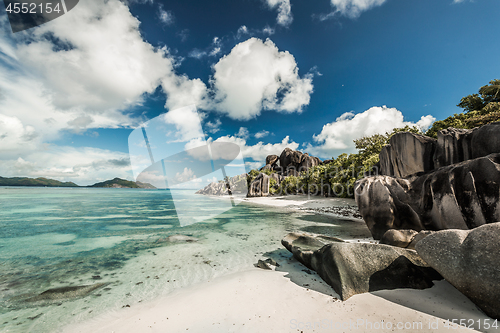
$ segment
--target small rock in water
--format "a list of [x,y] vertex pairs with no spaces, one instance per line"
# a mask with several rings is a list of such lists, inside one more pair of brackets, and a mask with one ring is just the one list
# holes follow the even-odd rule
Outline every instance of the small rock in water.
[[91,279],[98,280],[102,279],[100,275],[95,275],[91,277],[93,278]]
[[28,317],[27,319],[34,320],[38,318],[44,314],[42,313],[41,313],[37,315],[32,317]]
[[142,283],[144,282],[140,282],[136,283],[136,285],[144,284]]
[[308,274],[310,275],[313,273],[308,269],[305,269],[301,270]]

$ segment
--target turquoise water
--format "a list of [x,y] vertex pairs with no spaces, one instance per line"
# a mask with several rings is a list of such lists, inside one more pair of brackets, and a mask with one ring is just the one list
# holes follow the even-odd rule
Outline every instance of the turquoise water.
[[[322,232],[337,236],[356,230],[362,234],[362,228],[352,228],[352,221],[281,209],[274,209],[243,203],[222,214],[199,223],[181,227],[169,191],[127,189],[41,188],[0,188],[0,295],[0,332],[59,332],[65,325],[89,319],[106,311],[112,311],[166,295],[176,289],[249,268],[268,252],[283,251],[280,240],[287,232],[299,230],[313,231],[317,228]],[[188,202],[192,216],[211,216],[223,199],[197,195],[185,190],[176,196]],[[67,288],[51,293],[41,293],[53,288]]]

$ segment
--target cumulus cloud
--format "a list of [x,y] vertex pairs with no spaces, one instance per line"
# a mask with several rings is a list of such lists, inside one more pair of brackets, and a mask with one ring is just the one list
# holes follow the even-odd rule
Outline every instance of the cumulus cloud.
[[321,133],[313,137],[316,145],[307,144],[307,151],[314,155],[326,158],[330,158],[344,152],[355,152],[354,140],[364,136],[370,136],[376,134],[383,134],[390,131],[395,128],[403,127],[407,125],[414,126],[418,126],[423,130],[427,129],[436,119],[430,115],[421,117],[420,121],[414,123],[405,121],[402,112],[394,108],[383,107],[373,107],[361,113],[357,114],[350,112],[345,113],[339,117],[334,122],[324,125]]
[[277,22],[278,24],[282,26],[287,27],[291,24],[293,20],[293,16],[291,11],[291,7],[290,0],[264,0],[270,9],[275,9],[276,7],[278,11]]
[[102,181],[118,177],[126,179],[131,179],[129,156],[126,153],[116,152],[94,148],[84,148],[64,147],[48,145],[44,145],[40,149],[31,151],[23,155],[23,157],[13,157],[17,154],[2,154],[2,159],[0,159],[0,175],[8,177],[22,176],[33,177],[47,177],[57,179],[61,181],[72,181],[80,185],[89,185],[98,181]]
[[335,10],[331,13],[322,17],[322,19],[326,19],[338,13],[339,14],[351,18],[356,18],[360,16],[362,12],[366,11],[373,8],[381,5],[387,1],[385,0],[330,0],[332,5]]
[[173,24],[175,19],[173,13],[170,11],[168,11],[164,10],[162,4],[161,6],[160,4],[158,13],[160,21],[164,24],[167,25],[171,25]]
[[239,131],[235,136],[240,138],[247,139],[248,139],[249,135],[249,133],[248,129],[244,127],[240,127]]
[[144,41],[139,31],[139,21],[130,12],[127,6],[116,0],[111,0],[106,2],[92,1],[80,3],[78,7],[78,15],[65,15],[32,31],[28,43],[18,43],[16,53],[19,61],[41,77],[51,93],[54,106],[61,109],[70,109],[77,106],[94,112],[121,108],[141,104],[144,93],[152,93],[157,86],[160,79],[173,71],[173,60],[169,57],[166,49],[155,50],[153,46]]
[[220,127],[222,124],[223,123],[219,120],[221,119],[217,119],[213,122],[209,121],[205,123],[205,127],[208,131],[209,133],[214,134],[220,131]]
[[269,135],[269,131],[263,130],[259,132],[258,131],[255,135],[254,134],[255,138],[259,139],[265,137]]
[[240,148],[244,157],[252,160],[261,164],[265,163],[265,159],[268,155],[275,154],[279,155],[286,147],[290,148],[294,150],[298,149],[299,144],[290,139],[287,135],[281,142],[273,144],[271,143],[264,144],[263,142],[259,142],[254,145],[247,145],[246,139],[234,136],[224,136],[217,139],[212,142],[228,142],[232,143],[237,144]]
[[[68,14],[41,26],[18,34],[0,34],[0,92],[0,149],[3,153],[0,170],[5,175],[14,174],[12,167],[16,165],[28,175],[59,175],[61,179],[76,176],[87,182],[93,170],[100,180],[106,173],[100,171],[106,163],[100,153],[90,148],[88,158],[79,162],[85,152],[81,149],[73,151],[67,147],[50,146],[50,150],[46,150],[47,142],[59,139],[64,130],[80,133],[97,128],[137,127],[144,120],[130,112],[135,107],[141,106],[146,98],[160,86],[167,98],[164,108],[171,110],[193,104],[204,110],[216,109],[234,119],[250,119],[259,115],[262,110],[275,110],[286,113],[299,112],[308,104],[313,88],[311,74],[299,78],[297,65],[292,55],[285,51],[279,51],[272,41],[253,38],[239,44],[213,67],[214,73],[208,86],[202,81],[176,72],[180,59],[171,54],[167,47],[155,47],[144,40],[139,28],[140,22],[131,13],[125,2],[114,0],[102,1],[91,0],[79,3],[78,15]],[[221,51],[221,39],[215,38],[204,53],[217,57]],[[8,30],[8,22],[5,17],[0,20],[0,29]],[[179,124],[178,119],[172,114],[166,118],[172,124]],[[187,133],[182,139],[194,137],[190,129],[178,129]],[[221,124],[216,121],[211,128],[212,133],[216,132]],[[108,173],[113,178],[126,169]],[[275,5],[280,13],[283,6],[281,2]],[[109,157],[116,153],[106,152]]]
[[4,154],[9,151],[18,152],[28,149],[32,149],[36,147],[38,136],[33,126],[24,126],[22,122],[16,117],[11,117],[0,114],[0,153]]
[[234,119],[247,120],[258,116],[262,110],[275,110],[286,113],[301,112],[304,106],[309,104],[311,94],[313,90],[312,75],[307,73],[302,79],[298,73],[298,68],[294,58],[291,54],[285,51],[279,51],[275,44],[268,38],[265,42],[256,38],[251,38],[235,46],[229,54],[220,59],[218,63],[213,66],[214,72],[212,83],[216,99],[212,103],[212,107]]
[[178,183],[182,183],[187,182],[191,180],[193,180],[197,178],[193,171],[189,168],[185,167],[182,173],[176,173],[175,179]]

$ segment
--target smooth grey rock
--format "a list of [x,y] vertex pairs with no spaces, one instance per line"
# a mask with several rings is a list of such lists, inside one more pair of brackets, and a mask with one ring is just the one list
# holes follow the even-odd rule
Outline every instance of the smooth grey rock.
[[407,179],[378,176],[365,178],[355,183],[355,198],[362,216],[375,239],[380,239],[385,232],[390,229],[436,230],[453,229],[471,229],[484,224],[500,221],[500,154],[492,154],[487,156],[444,167],[420,176],[415,176]]
[[254,265],[255,267],[260,268],[266,270],[272,270],[270,266],[266,262],[262,260],[257,260],[259,261],[255,264]]
[[429,137],[409,132],[401,132],[392,136],[388,144],[382,150],[380,154],[380,174],[395,177],[403,178],[418,173],[432,171],[434,168],[433,156],[437,140]]
[[473,131],[469,129],[463,129],[447,128],[449,129],[442,130],[437,133],[437,141],[436,150],[433,158],[436,169],[437,168],[453,164],[462,162],[471,158],[470,143],[471,142],[469,134]]
[[266,165],[270,165],[272,167],[279,161],[279,157],[276,155],[268,155],[266,158]]
[[307,267],[314,270],[338,293],[342,300],[346,300],[356,294],[380,290],[402,288],[424,289],[433,286],[433,280],[441,279],[440,275],[422,260],[415,251],[384,245],[365,243],[358,243],[336,242],[321,246],[323,242],[314,237],[309,237],[304,234],[291,233],[282,240],[282,244],[293,254],[295,258]]
[[411,242],[407,247],[409,249],[411,249],[415,250],[416,248],[416,244],[423,239],[428,236],[434,233],[436,231],[423,230],[414,236]]
[[51,289],[47,290],[36,296],[29,298],[24,301],[28,302],[51,301],[68,299],[72,299],[86,296],[93,292],[93,291],[109,284],[110,283],[96,283],[98,284],[79,286],[72,286],[56,288]]
[[250,184],[247,196],[250,197],[255,197],[268,196],[269,194],[270,176],[267,175],[263,173],[260,173]]
[[414,231],[416,230],[407,229],[401,230],[391,229],[385,232],[380,241],[380,244],[384,244],[398,247],[410,249],[414,250],[416,243],[434,232],[434,231],[423,230],[419,232]]
[[385,232],[380,241],[380,244],[384,244],[403,248],[407,248],[409,246],[413,239],[419,232],[410,229],[402,230],[391,229]]
[[439,272],[444,278],[465,295],[489,316],[496,319],[500,319],[500,228],[500,223],[494,223],[481,226],[469,231],[463,230],[447,230],[436,232],[419,241],[416,245],[417,252],[428,264]]

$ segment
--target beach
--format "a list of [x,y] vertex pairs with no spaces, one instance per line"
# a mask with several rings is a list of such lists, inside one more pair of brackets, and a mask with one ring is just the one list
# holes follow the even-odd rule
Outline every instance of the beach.
[[[338,295],[318,275],[295,260],[290,253],[281,246],[278,240],[274,240],[277,250],[256,256],[256,259],[272,258],[281,266],[266,270],[250,266],[238,272],[217,276],[206,281],[190,285],[149,301],[141,302],[103,313],[88,320],[63,327],[63,332],[280,332],[392,332],[396,331],[417,332],[448,332],[452,330],[466,331],[497,332],[495,328],[485,330],[485,323],[493,323],[492,319],[484,314],[469,300],[446,281],[436,281],[432,288],[422,290],[402,289],[379,291],[356,295],[345,301],[340,301]],[[245,205],[258,205],[293,211],[314,211],[318,214],[322,209],[334,206],[353,206],[353,200],[301,196],[242,199]],[[366,233],[352,232],[350,241],[376,242]],[[353,229],[361,230],[366,227],[362,221],[356,218],[342,216],[351,221]],[[458,326],[461,320],[466,327]],[[333,213],[322,213],[327,217]]]

